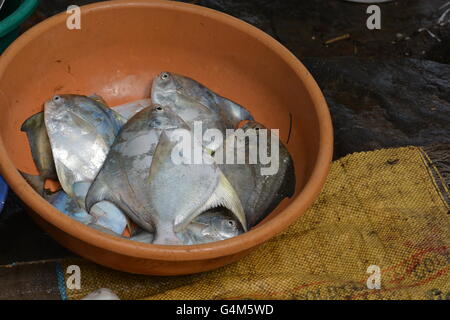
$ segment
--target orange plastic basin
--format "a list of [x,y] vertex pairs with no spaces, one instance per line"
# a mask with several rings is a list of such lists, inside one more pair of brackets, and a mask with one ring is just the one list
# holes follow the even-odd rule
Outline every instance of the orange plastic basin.
[[[19,197],[26,203],[32,216],[40,226],[65,247],[90,260],[115,269],[135,273],[162,275],[188,274],[213,269],[239,259],[292,224],[314,202],[326,179],[332,155],[332,126],[328,109],[320,89],[308,71],[289,51],[271,37],[251,25],[227,15],[203,7],[176,2],[128,0],[102,2],[82,7],[81,30],[67,30],[66,25],[67,14],[63,13],[48,19],[26,32],[6,50],[0,60],[0,165],[1,173]],[[284,200],[264,221],[247,233],[231,239],[214,243],[192,246],[163,246],[139,243],[121,239],[96,231],[65,216],[38,195],[19,174],[17,169],[37,175],[25,133],[20,131],[20,126],[27,117],[43,109],[43,102],[56,93],[100,94],[111,106],[149,97],[152,78],[162,71],[171,71],[194,78],[218,93],[248,108],[257,120],[270,128],[280,129],[281,138],[291,152],[295,164],[297,183],[296,195],[292,198]]]

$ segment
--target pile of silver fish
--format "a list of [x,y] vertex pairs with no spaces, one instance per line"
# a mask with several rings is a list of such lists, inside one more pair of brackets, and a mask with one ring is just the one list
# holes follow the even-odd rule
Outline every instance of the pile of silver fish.
[[[229,239],[249,230],[265,218],[284,198],[293,196],[295,189],[295,174],[292,160],[285,146],[280,142],[278,150],[280,161],[278,171],[272,175],[262,175],[260,170],[264,165],[256,163],[225,164],[216,162],[212,154],[226,151],[227,140],[235,137],[226,134],[227,129],[257,130],[266,128],[261,124],[257,123],[245,108],[215,93],[193,79],[164,71],[153,80],[150,98],[141,100],[110,108],[100,96],[94,95],[88,96],[69,94],[56,95],[44,103],[44,111],[33,115],[24,122],[21,130],[27,134],[33,159],[39,172],[39,176],[21,173],[38,193],[64,214],[97,230],[130,240],[163,245],[191,245]],[[223,133],[225,139],[207,144],[196,138],[192,139],[194,147],[198,147],[203,161],[197,164],[187,162],[175,163],[171,158],[179,140],[175,133],[179,130],[192,134],[196,122],[202,122],[202,130],[215,129]],[[49,191],[45,184],[48,179],[60,182],[61,189],[55,192]],[[242,147],[250,148],[248,138]]]

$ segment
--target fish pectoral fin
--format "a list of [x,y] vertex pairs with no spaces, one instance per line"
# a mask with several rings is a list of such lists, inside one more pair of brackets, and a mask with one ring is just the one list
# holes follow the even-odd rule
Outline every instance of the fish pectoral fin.
[[169,158],[176,143],[171,141],[165,130],[162,130],[160,134],[158,143],[154,152],[153,159],[149,168],[147,180],[151,180],[155,172],[162,166],[165,159]]
[[94,100],[99,103],[100,103],[105,106],[108,106],[106,100],[105,102],[104,98],[99,95],[95,93],[93,94],[88,96],[88,98],[90,98]]
[[104,99],[104,98],[99,95],[95,94],[93,94],[87,97],[95,101],[100,104],[105,108],[108,108],[111,112],[111,113],[118,123],[122,126],[127,122],[127,119],[117,112],[108,106],[107,102]]
[[186,216],[178,216],[175,220],[174,228],[175,232],[179,232],[185,228],[189,223],[201,214],[210,209],[218,207],[223,207],[231,211],[231,212],[238,220],[241,224],[244,230],[247,231],[247,225],[246,218],[241,201],[235,190],[222,172],[219,178],[219,182],[216,188],[207,201],[190,215]]
[[253,122],[254,118],[253,117],[248,110],[241,106],[228,99],[221,97],[218,100],[219,104],[223,106],[223,109],[230,121],[231,120],[236,126],[239,122],[248,120]]

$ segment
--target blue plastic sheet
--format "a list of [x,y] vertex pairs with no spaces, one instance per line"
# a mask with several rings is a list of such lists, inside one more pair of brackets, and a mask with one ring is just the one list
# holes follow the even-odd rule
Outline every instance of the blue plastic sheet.
[[0,175],[0,214],[2,210],[5,202],[6,200],[7,195],[8,191],[8,187],[6,183],[2,177]]

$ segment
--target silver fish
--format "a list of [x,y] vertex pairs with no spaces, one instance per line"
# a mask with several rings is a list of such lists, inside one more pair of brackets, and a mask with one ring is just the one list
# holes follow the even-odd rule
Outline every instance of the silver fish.
[[170,96],[175,94],[186,98],[190,98],[194,101],[198,102],[219,115],[226,128],[236,128],[241,121],[248,120],[253,120],[253,118],[247,109],[215,93],[203,85],[192,79],[178,74],[167,72],[162,72],[153,81],[151,98],[153,102],[156,103],[165,99],[171,100]]
[[187,225],[183,231],[177,233],[177,235],[185,245],[190,245],[206,243],[229,239],[243,233],[244,231],[239,222],[233,217],[227,214],[226,210],[218,209],[213,209],[200,215]]
[[167,106],[187,123],[190,129],[194,129],[195,122],[201,124],[202,134],[198,139],[204,146],[211,150],[216,150],[222,143],[222,141],[205,142],[201,141],[205,131],[209,129],[218,129],[224,136],[226,128],[219,113],[207,107],[193,98],[175,90],[175,85],[174,78],[165,78],[164,74],[154,80],[152,88],[152,102],[156,104]]
[[[230,211],[238,220],[246,228],[246,218],[240,200],[234,189],[219,168],[213,161],[210,155],[204,152],[202,164],[193,164],[191,160],[179,163],[174,163],[173,156],[178,141],[163,131],[155,151],[148,181],[148,206],[151,220],[155,227],[155,237],[153,244],[182,244],[176,233],[182,231],[193,220],[201,214],[210,209],[221,207]],[[193,136],[190,140],[195,142]]]
[[[58,179],[51,148],[50,142],[45,125],[44,116],[44,112],[39,112],[26,119],[22,125],[21,131],[26,132],[32,154],[33,159],[41,177],[45,179]],[[118,117],[119,122],[123,123],[133,115],[151,104],[151,99],[143,99],[114,107],[114,110],[122,117]],[[97,101],[106,105],[106,103],[103,98],[97,95],[89,96]]]
[[[113,111],[97,100],[82,95],[56,95],[45,103],[45,124],[50,142],[58,178],[63,189],[70,197],[74,198],[73,185],[79,182],[89,182],[93,181],[106,158],[107,153],[122,125],[119,116]],[[79,205],[84,206],[84,201]]]
[[[255,146],[247,137],[243,146],[244,150],[236,150],[239,152],[245,152],[246,158],[244,164],[226,164],[225,160],[219,166],[239,195],[247,218],[248,229],[250,229],[266,217],[270,212],[274,210],[283,199],[287,197],[292,197],[295,192],[295,172],[292,159],[287,149],[280,141],[279,144],[279,167],[277,172],[272,175],[261,175],[261,168],[267,166],[260,163],[259,161],[255,164],[250,164],[249,158],[250,149],[256,150],[255,154],[259,154],[259,142],[261,131],[258,129],[266,129],[263,125],[253,121],[249,121],[240,128],[245,132],[249,130],[254,130],[258,142]],[[235,135],[230,135],[226,140],[219,152],[227,153],[228,139],[236,139]],[[271,132],[267,129],[267,151],[269,154],[272,152],[270,143],[271,139]]]
[[142,110],[130,119],[124,126],[111,148],[107,158],[89,190],[86,199],[86,208],[90,209],[95,203],[104,200],[114,203],[125,212],[134,221],[143,228],[151,232],[153,227],[151,221],[147,221],[141,216],[141,212],[145,211],[145,204],[147,200],[146,184],[149,174],[154,152],[158,143],[159,137],[163,129],[168,130],[177,129],[187,125],[167,108],[156,105]]
[[[156,235],[153,243],[166,244],[181,244],[181,241],[175,234],[201,213],[216,206],[224,206],[234,213],[245,226],[245,219],[239,199],[229,183],[216,165],[201,165],[175,164],[172,160],[171,155],[174,147],[177,143],[174,133],[176,129],[182,129],[186,132],[190,132],[187,124],[169,108],[158,106],[151,108],[144,109],[127,122],[118,136],[111,149],[107,159],[86,197],[86,207],[89,208],[99,201],[106,200],[112,202],[123,211],[137,224],[145,230]],[[193,144],[198,143],[192,138]],[[109,186],[115,186],[114,191]]]
[[66,215],[86,225],[90,225],[92,227],[98,226],[113,232],[115,234],[121,235],[125,229],[129,222],[126,216],[112,204],[105,201],[97,203],[91,210],[90,214],[85,210],[79,206],[78,202],[71,198],[63,191],[59,191],[44,197],[56,208]]
[[21,131],[26,132],[34,162],[40,174],[43,179],[57,179],[56,169],[54,163],[50,143],[44,121],[44,112],[40,112],[30,117],[22,124]]

